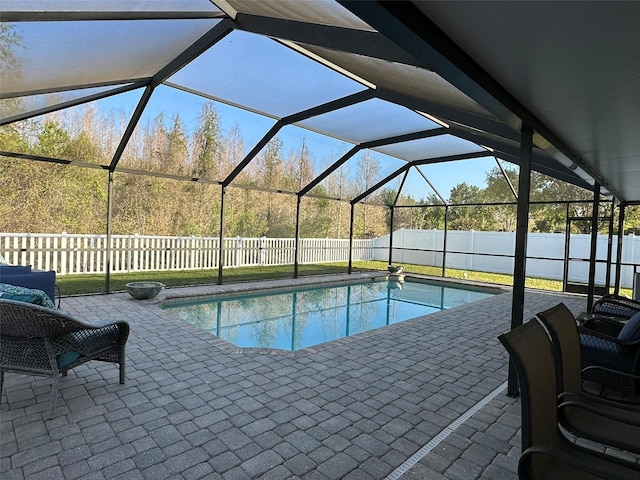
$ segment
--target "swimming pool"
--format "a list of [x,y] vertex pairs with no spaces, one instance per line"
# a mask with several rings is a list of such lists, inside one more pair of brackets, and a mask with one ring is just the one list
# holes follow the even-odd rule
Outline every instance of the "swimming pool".
[[258,293],[167,303],[162,307],[188,322],[240,347],[258,347],[293,351],[407,320],[492,296],[494,293],[431,283],[411,282],[369,281],[356,284],[352,283],[291,290]]

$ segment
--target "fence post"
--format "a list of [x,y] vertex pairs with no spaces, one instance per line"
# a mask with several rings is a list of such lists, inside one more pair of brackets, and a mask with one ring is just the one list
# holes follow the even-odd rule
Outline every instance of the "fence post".
[[19,237],[15,236],[9,238],[9,249],[14,251],[9,253],[10,257],[9,263],[16,264],[20,264],[19,251]]
[[242,251],[243,241],[242,237],[238,236],[236,239],[235,260],[235,266],[238,267],[242,266],[243,262],[242,261]]
[[45,248],[47,253],[45,257],[45,263],[44,270],[50,270],[53,263],[54,266],[53,270],[57,264],[54,259],[56,258],[56,252],[52,252],[51,247],[52,239],[50,235],[47,235],[45,242]]
[[135,233],[134,236],[133,259],[133,270],[135,271],[139,271],[140,269],[140,239],[138,233]]
[[[635,236],[633,232],[628,234],[628,241],[629,249],[623,248],[623,254],[627,251],[628,259],[628,263],[636,264],[635,253]],[[632,284],[635,276],[635,268],[632,268],[631,279]]]
[[67,251],[68,245],[67,232],[62,231],[61,234],[60,255],[61,263],[59,267],[59,272],[62,276],[67,273],[67,260],[68,256]]
[[93,273],[94,271],[95,248],[95,236],[91,236],[88,241],[88,248],[86,272],[89,273]]
[[30,233],[28,233],[28,245],[29,243],[28,251],[29,253],[28,264],[33,266],[33,267],[37,269],[35,254],[35,246],[36,238]]
[[81,271],[85,273],[87,273],[88,267],[88,255],[89,249],[88,245],[90,240],[89,237],[85,236],[82,239],[82,249],[81,253],[82,261]]
[[468,270],[473,271],[474,267],[475,249],[475,232],[473,229],[469,232],[470,236],[470,248],[471,254],[468,261]]
[[131,272],[132,252],[132,247],[133,243],[132,240],[132,236],[130,233],[127,237],[127,266],[126,270],[127,272]]
[[260,239],[258,255],[258,265],[263,265],[264,259],[264,251],[266,247],[266,237],[264,236],[260,238]]
[[31,235],[30,233],[27,233],[25,237],[22,237],[22,245],[20,249],[20,253],[22,258],[20,262],[20,264],[29,265],[33,265],[30,261],[29,248],[29,239]]
[[43,267],[43,237],[39,235],[37,242],[37,259],[36,264],[38,269],[45,270],[47,269]]

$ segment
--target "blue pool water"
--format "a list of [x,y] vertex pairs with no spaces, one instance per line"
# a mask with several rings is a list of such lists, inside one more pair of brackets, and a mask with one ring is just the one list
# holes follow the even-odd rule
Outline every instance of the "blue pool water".
[[378,328],[488,297],[494,294],[441,285],[413,282],[368,281],[360,284],[347,284],[306,288],[296,291],[283,291],[165,304],[163,308],[192,324],[240,347],[253,347],[297,350],[361,332]]

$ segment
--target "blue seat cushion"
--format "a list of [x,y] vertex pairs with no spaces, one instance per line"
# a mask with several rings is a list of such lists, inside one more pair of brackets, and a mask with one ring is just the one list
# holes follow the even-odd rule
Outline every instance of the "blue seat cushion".
[[596,365],[620,371],[629,371],[630,366],[627,358],[623,354],[622,347],[614,342],[598,337],[583,333],[580,333],[580,346],[582,362],[588,365]]
[[94,330],[81,330],[56,338],[53,342],[55,350],[64,354],[71,352],[78,353],[78,356],[82,355],[89,356],[93,354],[97,351],[110,346],[117,342],[118,338],[118,333],[117,329],[107,327]]
[[63,368],[69,365],[75,361],[80,356],[79,352],[72,351],[68,351],[61,354],[57,355],[56,360],[58,368]]
[[640,312],[629,319],[618,335],[618,339],[623,341],[632,342],[640,340]]

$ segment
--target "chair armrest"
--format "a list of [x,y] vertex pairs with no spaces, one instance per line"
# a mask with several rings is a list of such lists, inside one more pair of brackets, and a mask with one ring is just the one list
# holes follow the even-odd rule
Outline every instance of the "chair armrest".
[[597,332],[612,337],[616,338],[628,320],[628,318],[618,317],[596,313],[594,314],[590,314],[579,326],[579,328],[589,332],[584,333]]
[[562,411],[566,409],[575,408],[581,409],[605,418],[624,424],[628,424],[640,427],[640,416],[636,415],[634,416],[630,411],[628,415],[624,415],[624,411],[620,412],[621,415],[614,414],[609,410],[605,410],[577,401],[572,400],[563,402],[558,405],[558,409]]
[[[627,403],[617,400],[613,400],[593,394],[584,392],[563,392],[558,395],[558,403],[560,403],[577,399],[579,402],[582,398],[585,401],[595,403],[602,406],[626,411],[640,415],[640,405],[636,403]],[[628,376],[633,377],[635,376],[629,374]],[[591,366],[586,368],[592,368]]]
[[83,321],[77,323],[82,323],[84,327],[91,329],[103,328],[103,327],[112,325],[114,324],[119,326],[119,328],[124,328],[129,329],[129,323],[123,320],[104,319],[94,322],[90,323]]
[[57,355],[67,352],[77,352],[83,356],[92,356],[102,350],[116,346],[120,347],[125,346],[129,331],[129,325],[125,322],[101,322],[101,324],[88,326],[87,328],[77,328],[71,333],[53,338],[52,343],[54,351]]
[[640,340],[636,340],[628,341],[622,340],[603,332],[584,327],[578,327],[578,332],[581,338],[584,336],[589,336],[599,338],[606,341],[610,342],[619,346],[624,347],[640,348]]
[[[518,470],[519,478],[524,479],[531,478],[524,469],[524,462],[529,461],[529,457],[536,455],[543,455],[551,457],[558,461],[577,469],[603,479],[608,480],[628,480],[628,478],[622,477],[615,475],[608,471],[594,467],[578,460],[574,457],[554,448],[534,445],[523,451],[518,464]],[[613,456],[611,461],[620,464],[621,460],[617,461]],[[631,470],[631,466],[627,467]]]
[[118,343],[122,344],[126,343],[130,330],[129,322],[123,321],[118,321],[111,319],[106,319],[91,323],[76,319],[75,321],[79,327],[78,331],[85,330],[95,330],[106,329],[109,327],[117,327],[118,331]]
[[128,338],[130,331],[130,326],[128,322],[124,321],[113,321],[105,320],[104,322],[100,322],[93,324],[99,328],[101,328],[112,325],[116,325],[119,331],[118,342],[120,345],[124,345]]
[[64,316],[83,329],[93,329],[102,328],[114,324],[126,326],[128,329],[129,325],[127,321],[122,320],[118,320],[113,318],[100,319],[95,321],[90,322],[83,319],[72,317],[65,313],[61,311],[60,314]]
[[631,381],[640,381],[640,375],[636,375],[626,372],[605,367],[596,365],[590,365],[582,369],[582,374],[587,373],[590,371],[602,371],[612,375],[616,375],[627,378]]

